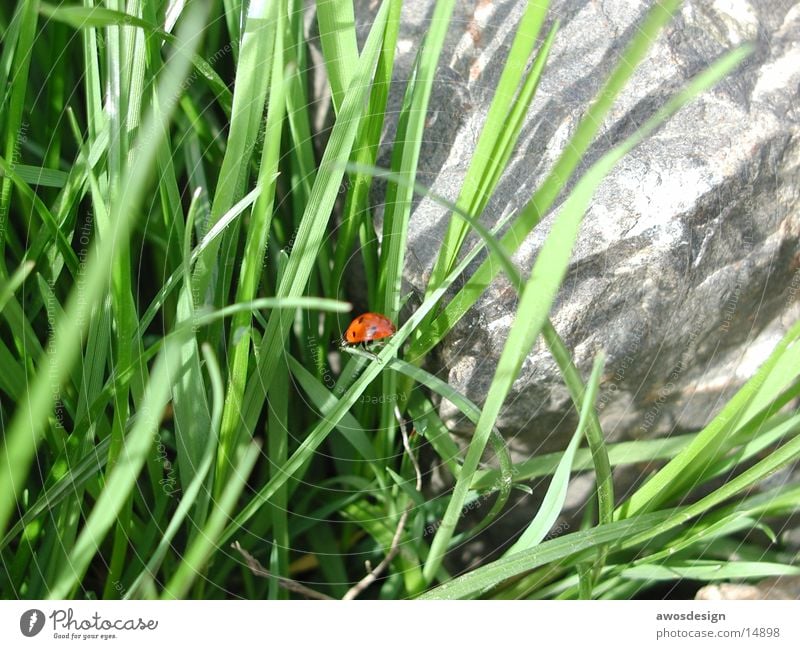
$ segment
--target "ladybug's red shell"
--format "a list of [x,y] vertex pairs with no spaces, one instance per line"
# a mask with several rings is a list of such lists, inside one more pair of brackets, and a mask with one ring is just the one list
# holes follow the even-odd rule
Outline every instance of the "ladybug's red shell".
[[378,313],[365,313],[355,318],[350,324],[345,332],[343,339],[343,344],[354,344],[365,343],[386,338],[390,336],[396,332],[396,328],[390,319],[383,315]]

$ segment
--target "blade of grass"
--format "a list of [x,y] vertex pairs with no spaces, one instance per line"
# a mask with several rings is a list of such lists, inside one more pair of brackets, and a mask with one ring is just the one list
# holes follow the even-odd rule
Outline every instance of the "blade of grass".
[[4,26],[0,40],[0,44],[2,44],[2,51],[0,51],[0,88],[4,89],[3,96],[3,107],[9,95],[10,88],[9,78],[12,73],[13,62],[17,49],[17,45],[23,20],[26,16],[26,13],[30,8],[23,3],[18,3],[15,8],[12,16],[7,26]]
[[749,441],[726,456],[706,474],[709,480],[714,478],[728,475],[754,457],[758,456],[763,452],[781,441],[788,435],[794,432],[800,424],[800,414],[785,418],[778,416],[773,417],[767,422],[758,427],[762,432],[754,439]]
[[[480,214],[482,210],[477,208],[491,193],[493,186],[485,186],[486,180],[496,175],[492,172],[493,165],[499,163],[499,156],[496,147],[503,137],[514,133],[515,122],[513,118],[514,100],[524,76],[526,65],[531,56],[549,7],[549,0],[529,1],[519,24],[491,103],[456,204],[465,212],[471,214]],[[427,290],[438,285],[440,281],[453,267],[468,231],[467,224],[459,219],[451,219],[443,240],[441,250],[432,269]],[[538,75],[534,69],[528,77],[537,82],[555,33],[553,29],[538,58],[541,62]],[[522,117],[526,113],[534,93],[528,96],[521,90],[516,104],[523,106]]]
[[204,528],[195,537],[161,595],[161,599],[181,599],[186,595],[192,584],[204,571],[207,561],[218,546],[220,535],[246,485],[247,480],[261,452],[258,444],[252,443],[243,449],[235,468]]
[[406,183],[392,183],[387,190],[383,232],[384,244],[381,257],[379,285],[382,289],[382,312],[392,320],[396,320],[400,306],[400,286],[406,246],[408,222],[427,112],[437,65],[455,4],[454,0],[447,0],[436,3],[429,29],[422,46],[413,78],[414,82],[409,84],[399,118],[397,135],[392,155],[392,170],[405,179]]
[[754,408],[767,406],[776,396],[773,392],[775,382],[786,383],[787,376],[796,376],[800,360],[800,345],[797,340],[800,335],[800,323],[796,323],[787,333],[753,378],[748,381],[726,405],[723,409],[684,450],[633,494],[616,512],[617,517],[628,517],[657,506],[687,484],[698,479],[698,475],[729,451],[730,439],[748,420],[748,414],[752,417]]
[[[455,4],[454,0],[444,0],[436,3],[428,31],[418,55],[411,79],[408,84],[398,120],[398,126],[392,153],[392,169],[405,179],[406,183],[392,183],[387,187],[378,280],[378,298],[381,312],[393,321],[397,321],[400,310],[402,276],[404,267],[414,186],[435,73]],[[387,455],[394,444],[396,422],[393,403],[387,401],[380,408],[379,433],[375,442],[380,455]],[[391,371],[382,376],[383,395],[397,394],[397,376]]]
[[581,440],[588,423],[590,410],[594,409],[595,400],[604,364],[604,356],[601,354],[596,357],[584,400],[579,422],[575,432],[557,467],[537,514],[518,540],[507,550],[504,556],[509,556],[536,546],[542,541],[555,523],[564,505],[576,451]]
[[[674,458],[697,434],[691,433],[672,437],[650,440],[639,440],[609,444],[607,449],[611,466],[644,463]],[[539,456],[514,465],[514,482],[524,482],[554,473],[562,454],[558,452]],[[487,488],[499,478],[499,472],[495,469],[477,471],[471,488],[478,490]],[[573,465],[573,471],[588,471],[594,468],[591,449],[578,449]]]
[[[276,20],[279,2],[252,2],[249,7],[236,69],[236,79],[227,145],[213,199],[208,227],[213,227],[242,195],[258,135],[270,78],[271,65],[263,66],[264,61],[271,61],[275,38]],[[218,257],[220,242],[215,239],[201,252],[194,270],[193,284],[199,295],[204,297],[212,277],[212,271],[220,265]]]
[[708,581],[757,579],[782,575],[787,576],[800,574],[800,567],[764,562],[735,561],[729,562],[705,561],[685,561],[681,562],[669,562],[659,565],[643,565],[621,570],[621,576],[626,579],[652,581],[676,581],[680,579],[687,579],[701,581]]
[[0,312],[1,314],[7,302],[16,292],[36,265],[32,262],[28,261],[20,265],[14,273],[7,279],[0,278]]
[[[266,123],[266,137],[262,155],[257,186],[260,192],[252,211],[236,295],[237,301],[242,302],[253,299],[257,292],[262,273],[263,261],[270,229],[275,193],[285,106],[284,49],[285,11],[281,4],[276,26],[268,107]],[[242,399],[249,372],[251,348],[251,337],[249,333],[252,323],[250,314],[243,312],[234,317],[231,327],[231,339],[227,348],[231,355],[225,404],[222,423],[222,431],[234,431],[238,424]],[[216,482],[215,491],[218,495],[223,487],[232,448],[229,438],[223,433],[220,440],[216,474],[220,479]]]
[[223,408],[224,392],[222,376],[217,362],[210,347],[205,343],[202,350],[209,374],[213,398],[212,423],[203,460],[186,489],[172,517],[157,546],[151,555],[145,568],[127,589],[123,598],[128,599],[140,597],[144,582],[154,581],[160,567],[175,537],[203,488],[207,488],[207,477],[213,464]]
[[[192,336],[185,338],[180,363],[186,368],[175,387],[173,398],[173,412],[178,473],[182,487],[186,489],[193,482],[195,473],[201,465],[204,451],[206,447],[207,432],[210,428],[211,410],[208,403],[206,386],[200,363],[198,338],[195,331]],[[183,285],[177,301],[176,321],[179,328],[186,323],[197,323],[195,298],[196,294],[189,251],[194,225],[204,203],[204,192],[199,188],[194,192],[187,214],[187,219],[184,231],[182,272]],[[197,501],[197,512],[193,519],[192,533],[203,526],[203,516],[206,510],[207,494],[203,494]]]
[[[268,430],[268,454],[270,462],[270,478],[281,471],[288,457],[289,433],[288,413],[289,409],[289,369],[283,359],[276,370],[281,374],[271,387],[269,395]],[[290,538],[288,520],[288,493],[285,485],[275,493],[273,500],[272,519],[273,540],[269,566],[271,573],[277,577],[289,577],[289,562]],[[269,585],[269,599],[288,599],[288,593],[281,588],[278,580],[273,578]]]
[[418,599],[427,600],[447,600],[476,598],[494,586],[518,575],[594,548],[639,533],[643,533],[668,519],[670,512],[655,512],[633,519],[629,519],[566,535],[540,544],[528,550],[498,560],[467,573],[426,592]]
[[560,24],[556,19],[532,63],[531,70],[524,82],[517,99],[507,119],[507,127],[502,130],[497,142],[488,168],[481,178],[480,191],[476,194],[472,209],[473,213],[482,213],[495,190],[503,173],[507,166],[517,144],[529,108],[534,98],[552,46]]
[[342,105],[346,91],[349,86],[353,69],[352,65],[359,57],[357,45],[353,4],[350,0],[316,0],[316,12],[323,56],[328,76],[334,109],[338,113]]
[[14,169],[20,179],[30,185],[35,185],[39,187],[43,187],[62,188],[66,184],[69,174],[57,169],[21,164],[17,164]]
[[[402,4],[402,0],[389,0],[387,23],[367,110],[362,119],[362,124],[353,157],[357,164],[374,164],[377,156],[386,112],[386,108],[392,77]],[[338,236],[329,290],[329,296],[338,297],[342,291],[342,275],[359,229],[363,225],[365,231],[372,228],[368,200],[372,179],[371,175],[350,172],[347,182],[349,189],[346,195],[344,209]],[[378,272],[369,273],[377,267],[377,248],[373,245],[360,247],[367,271],[368,285],[373,283]],[[330,339],[330,322],[326,320],[323,340]],[[368,287],[368,298],[376,299],[375,290]]]
[[[19,29],[9,82],[11,86],[8,102],[3,105],[5,139],[4,157],[12,166],[19,161],[19,141],[23,124],[23,117],[25,98],[28,86],[27,82],[34,42],[36,35],[38,0],[23,0],[20,6],[20,16]],[[4,169],[4,176],[0,182],[0,256],[0,278],[4,278],[7,273],[4,253],[7,233],[6,221],[9,215],[12,187],[11,179],[6,176],[8,170]],[[0,515],[0,529],[2,526],[2,515]]]

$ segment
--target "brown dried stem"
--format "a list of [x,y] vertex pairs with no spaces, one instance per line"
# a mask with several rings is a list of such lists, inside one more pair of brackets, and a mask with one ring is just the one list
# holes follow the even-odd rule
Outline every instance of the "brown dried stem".
[[[352,587],[344,595],[343,600],[350,600],[354,599],[373,583],[386,569],[398,553],[400,541],[409,515],[413,505],[413,501],[409,500],[398,522],[388,551],[382,561],[375,568],[371,568],[367,562],[368,574]],[[421,492],[422,478],[419,464],[411,449],[409,437],[406,428],[406,423],[397,407],[395,407],[395,415],[398,420],[405,450],[414,468],[416,479],[416,490]]]
[[250,570],[254,575],[265,578],[276,579],[281,587],[313,599],[324,600],[332,600],[336,599],[317,591],[306,586],[294,580],[273,574],[263,567],[258,560],[240,546],[239,542],[235,541],[232,545],[244,558]]

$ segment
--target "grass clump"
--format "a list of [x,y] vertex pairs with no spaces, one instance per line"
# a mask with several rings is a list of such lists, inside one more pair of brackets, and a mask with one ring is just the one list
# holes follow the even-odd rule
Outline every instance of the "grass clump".
[[[383,0],[359,49],[352,3],[328,0],[315,3],[334,115],[330,132],[316,133],[302,2],[219,3],[211,14],[203,3],[168,3],[158,0],[60,5],[22,0],[0,10],[4,80],[0,260],[0,382],[3,441],[0,462],[0,589],[5,597],[44,598],[407,597],[631,597],[652,581],[795,574],[786,556],[772,549],[739,563],[714,548],[797,508],[797,488],[787,485],[754,497],[748,489],[798,457],[798,414],[784,407],[799,395],[797,325],[761,369],[704,430],[669,440],[606,444],[593,403],[604,363],[600,356],[586,384],[548,318],[594,190],[617,162],[670,116],[733,69],[750,53],[746,46],[729,53],[692,79],[638,130],[577,177],[531,270],[519,269],[510,256],[563,193],[622,89],[680,3],[660,2],[647,14],[548,176],[520,212],[490,230],[481,217],[514,151],[559,26],[556,20],[545,33],[548,2],[530,1],[517,29],[460,194],[452,204],[426,191],[416,177],[433,83],[455,2],[438,2],[409,80],[393,78],[401,1]],[[526,356],[540,335],[553,353],[580,418],[565,452],[512,465],[495,420]],[[443,203],[452,219],[421,302],[379,350],[340,349],[331,342],[352,316],[343,280],[352,253],[366,269],[366,307],[398,321],[409,218],[415,191]],[[502,271],[519,294],[519,306],[487,397],[480,408],[424,369],[424,360]],[[516,488],[538,476],[551,476],[544,503],[521,538],[498,560],[451,579],[444,561],[449,551],[492,523]],[[564,503],[569,477],[586,469],[596,472],[596,515],[578,532],[545,541]],[[620,464],[657,460],[667,464],[630,497],[615,499],[611,468]],[[477,427],[463,454],[430,404],[434,393],[454,403]],[[375,168],[392,83],[404,96],[388,170]],[[456,486],[441,498],[426,499],[418,454],[432,454]],[[388,181],[383,230],[377,239],[369,189],[377,175]],[[494,506],[466,530],[462,514],[475,500],[492,497]],[[683,501],[690,488],[718,485],[698,501]],[[500,469],[480,467],[488,444],[499,459]],[[478,244],[465,248],[469,232],[478,234]]]

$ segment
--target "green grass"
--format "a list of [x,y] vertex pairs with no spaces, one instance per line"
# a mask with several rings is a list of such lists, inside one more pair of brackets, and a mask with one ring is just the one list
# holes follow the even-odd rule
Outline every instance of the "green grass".
[[[416,182],[435,75],[451,25],[453,2],[438,2],[409,79],[396,79],[395,58],[402,1],[381,1],[365,39],[357,40],[352,2],[318,1],[320,44],[331,95],[330,124],[317,133],[318,105],[310,100],[310,57],[300,1],[251,3],[245,16],[239,2],[174,4],[156,0],[58,5],[22,0],[0,9],[1,124],[0,349],[0,593],[7,598],[302,598],[292,583],[309,581],[327,598],[628,598],[664,581],[750,580],[798,572],[767,524],[797,511],[798,488],[788,484],[754,495],[753,486],[800,457],[800,414],[788,407],[800,395],[800,324],[792,328],[764,365],[705,429],[662,440],[607,442],[594,406],[604,367],[601,353],[590,376],[582,376],[549,318],[594,190],[619,160],[687,103],[722,79],[750,53],[748,45],[730,52],[693,78],[634,133],[573,178],[618,96],[680,4],[675,0],[657,3],[637,29],[550,172],[521,210],[489,228],[483,215],[514,152],[559,28],[544,0],[531,0],[516,29],[460,192],[451,204]],[[566,450],[513,463],[496,420],[523,362],[540,335],[557,363],[579,421]],[[425,360],[501,271],[507,276],[520,301],[485,402],[480,407],[425,369]],[[401,286],[414,193],[438,202],[451,214],[443,244],[423,294],[406,309]],[[545,478],[543,504],[500,558],[454,577],[451,551],[497,521],[515,488],[529,493]],[[351,301],[395,319],[399,331],[373,350],[340,349],[336,341],[352,315]],[[592,470],[597,485],[582,528],[552,539],[571,477]],[[564,200],[532,268],[518,268],[512,254],[560,198]],[[432,403],[447,398],[476,428],[465,448],[459,448]],[[612,468],[653,462],[659,469],[632,494],[615,494]],[[429,498],[419,488],[419,455],[435,463],[453,489]],[[403,99],[394,140],[382,143],[390,89]],[[382,230],[378,238],[371,185],[377,176],[387,185]],[[355,266],[363,267],[364,295],[349,295]],[[391,169],[374,167],[381,145],[391,147]],[[365,559],[382,571],[365,581]]]

